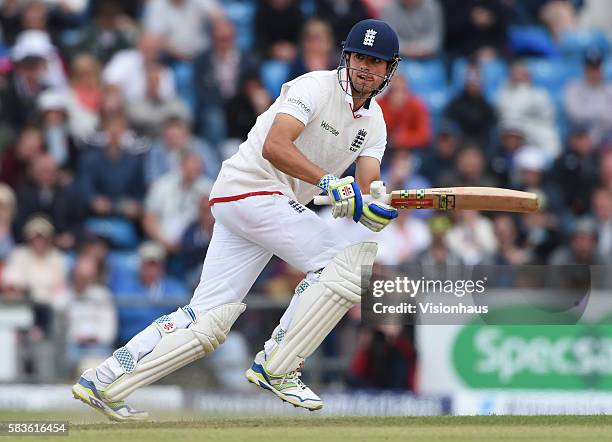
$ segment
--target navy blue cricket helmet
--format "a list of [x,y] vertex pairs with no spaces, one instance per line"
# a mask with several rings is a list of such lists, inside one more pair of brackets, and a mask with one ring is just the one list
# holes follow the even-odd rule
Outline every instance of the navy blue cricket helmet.
[[338,71],[342,68],[352,69],[347,64],[347,55],[351,53],[357,53],[373,57],[384,60],[388,62],[387,74],[382,84],[378,89],[373,91],[372,96],[379,94],[389,83],[394,74],[401,59],[399,55],[399,40],[396,32],[384,21],[373,19],[366,19],[355,24],[351,29],[342,45],[342,55],[340,64]]

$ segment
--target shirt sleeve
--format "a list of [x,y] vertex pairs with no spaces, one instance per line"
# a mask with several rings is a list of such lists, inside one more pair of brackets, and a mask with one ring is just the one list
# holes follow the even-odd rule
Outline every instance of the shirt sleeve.
[[162,186],[163,182],[157,181],[152,184],[151,188],[144,201],[144,206],[146,211],[157,215],[161,212],[164,203],[164,199]]
[[300,121],[305,125],[311,120],[316,113],[320,100],[320,92],[321,88],[319,83],[313,78],[306,77],[298,80],[290,86],[281,105],[280,105],[277,113],[283,113],[291,115]]
[[145,7],[143,18],[143,22],[144,28],[148,31],[153,33],[160,34],[164,33],[164,19],[165,15],[160,2],[155,0],[148,3]]
[[373,138],[373,142],[366,147],[360,154],[359,156],[364,156],[373,157],[377,159],[381,162],[386,148],[387,140],[387,136],[386,127],[384,121],[382,123],[382,130]]

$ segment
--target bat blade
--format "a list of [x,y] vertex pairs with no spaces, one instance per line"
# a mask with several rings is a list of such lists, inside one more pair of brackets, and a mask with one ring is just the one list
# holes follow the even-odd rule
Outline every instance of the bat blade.
[[457,210],[499,211],[529,213],[537,211],[539,207],[539,202],[536,194],[508,189],[485,187],[451,187],[447,188],[413,189],[409,190],[395,190],[390,195],[390,204],[399,209],[424,209]]

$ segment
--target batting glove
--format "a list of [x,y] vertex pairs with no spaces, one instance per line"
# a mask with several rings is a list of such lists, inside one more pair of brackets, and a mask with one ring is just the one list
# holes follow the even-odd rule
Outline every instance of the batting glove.
[[398,216],[398,211],[393,207],[385,203],[374,201],[364,206],[362,215],[359,222],[374,232],[378,232],[388,225],[392,220]]
[[352,217],[355,222],[358,222],[362,216],[363,202],[361,191],[357,183],[355,182],[353,177],[347,177],[340,179],[332,175],[324,175],[321,179],[318,185],[321,189],[327,192],[332,206],[332,214],[334,218],[345,217]]

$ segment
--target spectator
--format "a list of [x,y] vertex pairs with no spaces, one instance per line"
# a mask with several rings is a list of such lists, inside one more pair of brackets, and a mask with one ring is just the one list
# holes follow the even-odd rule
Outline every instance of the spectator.
[[333,31],[329,24],[322,20],[314,18],[309,20],[305,23],[301,33],[300,46],[300,51],[297,58],[292,64],[289,71],[289,79],[293,79],[308,72],[320,70],[329,70],[334,69],[337,65],[337,58],[334,52],[334,40]]
[[254,18],[255,36],[256,40],[255,44],[258,51],[264,58],[270,58],[287,62],[293,61],[296,57],[299,34],[304,21],[298,1],[292,0],[262,0],[258,5]]
[[[100,123],[103,122],[106,117],[117,114],[125,114],[126,108],[126,99],[122,94],[121,90],[112,85],[104,85],[102,92],[102,102],[99,114],[100,119]],[[88,142],[96,138],[99,134],[99,132],[95,132],[90,138],[86,140]],[[99,123],[95,130],[99,129],[100,124]]]
[[516,154],[526,142],[526,136],[522,126],[510,121],[506,121],[501,123],[499,133],[500,137],[499,145],[490,162],[491,171],[500,186],[509,188],[512,184],[512,174],[514,162]]
[[360,334],[356,350],[352,359],[348,383],[353,387],[359,388],[405,390],[414,391],[416,387],[416,353],[411,334],[408,329],[400,325],[379,325],[372,329],[364,329]]
[[434,56],[440,52],[442,44],[444,22],[441,9],[438,0],[395,0],[382,9],[381,19],[385,21],[393,28],[397,30],[400,41],[400,53],[402,57],[417,58],[425,58]]
[[226,118],[228,122],[228,138],[238,140],[240,142],[245,141],[250,130],[255,123],[258,116],[266,110],[272,104],[272,100],[268,92],[263,86],[258,73],[254,72],[248,72],[242,79],[239,93],[227,103],[226,110]]
[[79,15],[84,14],[88,2],[80,1],[74,1],[66,2],[62,0],[36,0],[34,1],[20,2],[23,6],[20,19],[21,23],[20,29],[27,30],[39,30],[48,31],[53,40],[58,43],[62,41],[62,33],[70,28],[78,21]]
[[180,171],[171,171],[154,181],[146,197],[143,223],[143,227],[146,234],[165,248],[167,253],[174,253],[178,252],[182,235],[191,222],[197,218],[199,202],[202,196],[209,193],[212,186],[211,181],[201,177],[202,163],[199,153],[187,151],[182,155]]
[[516,222],[512,216],[508,214],[502,214],[494,217],[494,229],[496,237],[498,241],[498,248],[494,260],[495,265],[523,265],[528,263],[531,259],[527,250],[517,244],[518,240],[518,235]]
[[80,256],[75,263],[69,294],[70,300],[67,310],[67,325],[66,336],[68,357],[73,367],[77,366],[80,359],[87,357],[103,357],[111,351],[117,334],[117,314],[110,291],[99,283],[99,272],[98,263],[92,257]]
[[189,127],[189,120],[183,115],[171,115],[164,123],[162,136],[152,146],[150,150],[145,156],[144,162],[145,174],[145,180],[147,187],[163,175],[169,172],[178,172],[180,168],[181,157],[189,151],[198,153],[203,165],[202,173],[211,178],[216,176],[220,167],[220,163],[215,152],[208,146],[199,139],[191,135]]
[[581,216],[587,214],[589,207],[589,201],[584,197],[592,194],[597,184],[599,161],[591,135],[585,126],[575,126],[571,131],[569,138],[567,152],[562,155],[555,163],[552,170],[552,177],[559,186],[562,193],[564,203],[574,215]]
[[68,267],[65,257],[53,246],[54,232],[53,226],[46,218],[39,216],[33,216],[25,225],[23,229],[23,236],[27,242],[23,245],[16,247],[9,256],[5,271],[8,273],[13,272],[24,280],[33,302],[57,309],[63,309],[68,302],[67,293],[67,285]]
[[111,276],[108,268],[109,254],[111,243],[111,239],[105,236],[86,230],[79,244],[79,256],[93,259],[96,263],[96,266],[98,270],[98,282],[108,284]]
[[191,119],[190,112],[186,105],[178,97],[163,97],[161,94],[160,83],[164,67],[156,63],[151,63],[146,68],[146,95],[141,98],[135,98],[128,102],[127,113],[130,125],[138,133],[147,137],[154,138],[158,136],[162,130],[163,124],[171,115],[181,115],[185,119]]
[[558,183],[551,181],[546,174],[546,158],[539,148],[531,146],[523,146],[517,153],[514,161],[513,180],[513,188],[537,193],[546,199],[546,204],[550,212],[561,219],[567,215],[567,208],[562,199]]
[[490,104],[484,96],[481,87],[481,80],[479,71],[476,65],[470,65],[468,69],[464,88],[458,95],[454,97],[446,107],[444,112],[445,117],[457,123],[460,127],[465,138],[475,141],[481,145],[487,145],[489,140],[491,130],[496,125],[497,119],[495,110]]
[[[148,65],[159,62],[162,44],[162,40],[158,36],[143,32],[139,35],[137,48],[123,50],[116,53],[104,68],[103,75],[104,83],[120,90],[123,96],[129,100],[146,97],[146,71]],[[175,96],[174,76],[171,70],[167,68],[163,68],[160,74],[160,95],[165,98]]]
[[572,123],[587,125],[595,142],[600,142],[612,128],[612,83],[605,81],[602,65],[604,58],[603,53],[597,49],[588,49],[584,58],[584,78],[572,81],[565,90],[565,109]]
[[442,0],[444,10],[445,26],[445,40],[444,47],[452,57],[462,56],[467,57],[474,56],[478,59],[491,59],[505,54],[507,43],[507,30],[508,26],[507,19],[510,15],[507,7],[502,0],[471,0],[460,2],[453,0]]
[[194,89],[197,97],[195,114],[199,116],[197,123],[199,130],[203,137],[216,146],[227,136],[227,126],[232,123],[226,118],[225,111],[228,102],[234,98],[240,91],[244,74],[255,68],[257,63],[254,56],[248,52],[242,51],[236,46],[235,28],[231,22],[224,20],[214,22],[212,37],[212,47],[194,60]]
[[50,154],[44,154],[37,157],[32,163],[30,174],[30,181],[20,186],[17,190],[18,208],[17,217],[15,221],[15,228],[18,233],[22,231],[28,220],[36,214],[42,214],[50,221],[56,231],[55,242],[58,247],[65,250],[74,248],[81,235],[81,226],[83,218],[83,213],[78,195],[70,186],[61,183],[56,162]]
[[5,272],[2,275],[0,295],[0,304],[27,304],[28,302],[27,283],[19,273],[13,271]]
[[141,158],[125,150],[122,145],[122,139],[127,128],[125,118],[120,114],[108,116],[104,124],[104,130],[103,134],[106,139],[106,143],[102,149],[93,147],[82,155],[79,166],[79,187],[84,202],[91,215],[104,217],[117,216],[131,220],[137,220],[141,213],[141,206],[140,202],[144,194],[144,183]]
[[529,71],[523,61],[516,61],[511,65],[509,80],[500,93],[498,99],[498,109],[501,120],[510,122],[515,125],[523,128],[526,134],[527,142],[540,148],[545,152],[550,163],[561,153],[560,137],[556,125],[555,109],[547,92],[543,89],[534,86],[531,82]]
[[87,53],[102,64],[106,64],[117,52],[127,49],[131,46],[131,34],[134,32],[128,18],[123,14],[118,0],[106,0],[93,3],[93,17],[83,27],[80,37],[73,50],[78,53]]
[[431,239],[429,230],[425,221],[414,216],[409,209],[401,212],[399,216],[392,225],[389,225],[388,233],[386,230],[376,237],[379,244],[379,250],[377,256],[377,262],[383,265],[400,265],[413,262],[419,254],[429,247]]
[[185,269],[185,279],[189,287],[195,288],[199,282],[202,265],[212,234],[214,223],[214,217],[212,216],[211,209],[208,203],[208,195],[205,194],[200,198],[198,216],[185,230],[182,237],[180,246],[179,255],[180,261]]
[[30,56],[38,56],[44,59],[44,68],[41,70],[42,80],[45,84],[51,87],[61,88],[66,87],[67,82],[60,55],[56,47],[52,44],[48,33],[44,30],[25,30],[17,36],[16,42],[11,51],[15,60],[22,60]]
[[166,55],[174,59],[183,60],[190,60],[199,53],[207,49],[210,44],[208,32],[211,22],[222,19],[222,11],[216,0],[152,0],[145,5],[143,20],[143,24],[146,31],[161,37],[163,50]]
[[489,175],[486,169],[486,160],[482,151],[477,145],[470,144],[461,149],[457,154],[456,158],[455,169],[448,174],[441,177],[439,184],[444,187],[461,186],[488,186],[495,187],[497,183],[493,177]]
[[45,59],[47,47],[41,47],[34,43],[27,44],[23,43],[18,47],[14,47],[12,51],[12,58],[14,62],[14,70],[7,77],[6,82],[0,93],[0,101],[3,105],[0,109],[0,120],[5,124],[9,125],[12,130],[18,131],[32,122],[35,115],[36,100],[39,93],[48,86],[44,76],[47,64]]
[[71,67],[71,81],[68,102],[68,108],[70,131],[75,138],[80,141],[84,140],[95,133],[99,122],[99,113],[102,107],[103,99],[103,95],[100,64],[96,58],[87,53],[83,53],[76,56],[73,61]]
[[569,32],[576,29],[576,12],[572,1],[564,0],[548,0],[542,7],[539,14],[541,20],[550,32],[554,40],[560,41],[565,33]]
[[559,219],[549,208],[546,195],[541,193],[538,197],[539,199],[539,210],[535,212],[522,214],[520,216],[521,231],[525,233],[525,237],[524,244],[531,258],[530,264],[544,264],[548,263],[550,255],[562,242]]
[[602,152],[600,160],[599,175],[599,180],[600,186],[612,191],[612,149],[609,149]]
[[176,279],[166,276],[164,267],[165,265],[166,255],[162,246],[156,242],[146,241],[138,247],[139,265],[138,274],[133,277],[123,278],[117,281],[117,285],[111,288],[120,302],[138,304],[138,308],[128,307],[119,309],[120,324],[119,329],[119,344],[124,345],[130,338],[153,322],[157,318],[164,314],[171,306],[175,308],[185,302],[188,294],[186,288]]
[[341,43],[340,37],[346,36],[354,24],[365,19],[370,18],[363,4],[362,0],[316,0],[316,16],[326,21],[335,32],[335,42],[334,47],[339,47]]
[[35,30],[46,31],[48,28],[48,13],[47,6],[41,1],[34,0],[25,4],[21,13],[21,30]]
[[453,213],[455,223],[448,233],[446,239],[447,245],[450,251],[459,256],[466,265],[491,264],[497,250],[497,242],[492,222],[476,211],[460,210]]
[[0,183],[0,264],[3,264],[13,249],[14,245],[14,240],[12,232],[12,223],[15,216],[16,208],[16,201],[15,194],[9,186],[3,183]]
[[593,212],[596,224],[597,232],[597,252],[602,259],[604,265],[608,265],[612,264],[612,193],[606,189],[598,188],[592,194],[592,202]]
[[436,136],[431,149],[427,149],[421,152],[421,165],[419,172],[436,186],[442,177],[447,175],[453,170],[455,162],[455,157],[461,143],[461,132],[459,127],[456,123],[447,120],[442,122]]
[[36,157],[43,153],[44,149],[43,140],[41,132],[37,127],[31,126],[25,128],[20,132],[15,145],[11,147],[4,152],[0,161],[0,181],[5,182],[15,189],[24,181],[31,163]]
[[401,150],[393,152],[387,172],[383,173],[385,183],[387,183],[389,189],[405,189],[426,188],[431,187],[431,183],[424,177],[417,172],[417,168],[418,160],[412,151]]
[[428,227],[430,232],[431,242],[430,246],[420,254],[418,261],[423,267],[425,277],[436,278],[440,279],[440,270],[444,270],[448,266],[458,266],[463,263],[461,257],[455,253],[449,248],[446,236],[453,225],[447,216],[435,215],[428,220]]
[[595,224],[591,218],[580,218],[575,222],[570,234],[569,243],[561,246],[551,255],[549,264],[554,265],[562,265],[566,266],[575,265],[601,265],[603,262],[597,251],[597,229]]
[[423,148],[431,142],[432,137],[429,112],[423,101],[409,90],[407,80],[403,75],[396,73],[391,83],[389,90],[379,101],[387,125],[388,145],[394,149],[400,149]]
[[47,151],[53,158],[62,171],[62,178],[64,182],[71,182],[77,167],[78,151],[77,142],[70,132],[68,117],[68,96],[62,91],[49,89],[42,92],[38,98],[38,109],[41,119],[43,134]]

